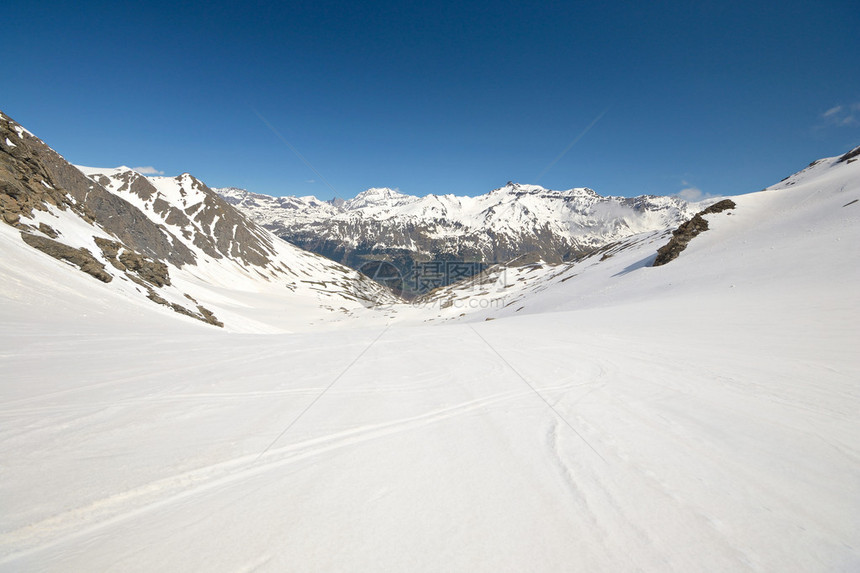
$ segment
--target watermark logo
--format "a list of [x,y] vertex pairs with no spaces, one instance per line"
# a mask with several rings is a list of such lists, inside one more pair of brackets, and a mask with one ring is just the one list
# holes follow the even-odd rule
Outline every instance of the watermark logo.
[[487,269],[490,265],[482,262],[468,261],[435,260],[424,262],[416,262],[413,266],[409,279],[409,285],[415,295],[424,294],[437,288],[444,287],[477,276]]
[[404,296],[404,282],[403,275],[398,267],[387,261],[383,261],[371,260],[363,264],[358,270],[367,277],[386,287],[391,291],[398,296]]

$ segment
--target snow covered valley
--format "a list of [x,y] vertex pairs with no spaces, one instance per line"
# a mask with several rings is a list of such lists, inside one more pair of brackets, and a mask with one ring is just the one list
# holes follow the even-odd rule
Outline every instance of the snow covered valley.
[[633,312],[629,308],[536,315],[471,325],[358,329],[320,335],[248,335],[115,331],[79,336],[58,330],[3,337],[4,369],[17,384],[5,384],[2,414],[3,569],[20,571],[289,570],[459,570],[850,571],[858,566],[857,316],[836,317],[812,334],[793,319],[717,313],[667,305]]
[[[607,257],[594,257],[571,265],[524,268],[468,297],[511,297],[502,307],[466,308],[394,304],[347,319],[265,334],[223,330],[123,295],[56,259],[27,250],[14,229],[0,224],[0,501],[0,571],[858,571],[860,565],[860,162],[826,160],[761,193],[733,197],[738,208],[709,217],[710,229],[694,239],[678,259],[662,267],[648,266],[667,234],[647,234]],[[240,304],[223,292],[204,301],[220,316],[242,313]],[[249,309],[256,322],[283,320]]]

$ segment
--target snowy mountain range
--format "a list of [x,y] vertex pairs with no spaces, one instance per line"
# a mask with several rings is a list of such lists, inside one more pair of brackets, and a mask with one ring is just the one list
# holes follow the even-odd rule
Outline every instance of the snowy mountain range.
[[[684,223],[622,236],[572,260],[499,265],[405,303],[357,272],[288,244],[261,228],[190,175],[150,179],[127,169],[75,168],[18,124],[0,116],[0,570],[27,572],[104,571],[603,571],[857,571],[860,564],[860,389],[860,150],[821,160],[767,189],[698,210]],[[385,204],[416,205],[417,201],[381,191]]]
[[[662,300],[665,296],[712,299],[727,292],[752,291],[760,298],[794,296],[793,304],[822,304],[826,297],[812,286],[828,275],[837,283],[832,289],[850,288],[860,271],[860,251],[845,244],[860,228],[860,146],[843,155],[820,160],[760,192],[736,196],[703,209],[678,229],[643,232],[607,245],[573,261],[558,263],[537,262],[524,265],[494,265],[471,279],[437,289],[416,299],[413,304],[433,309],[431,321],[482,320],[510,317],[520,314],[555,312],[566,309],[599,307],[609,304]],[[664,266],[659,266],[660,255],[681,238],[681,245]],[[696,220],[704,221],[696,232],[687,234],[680,231]]]
[[[176,177],[145,177],[128,168],[104,169],[74,166],[13,120],[0,113],[0,215],[5,223],[18,230],[19,240],[64,264],[72,265],[101,282],[92,286],[160,305],[166,309],[219,326],[224,324],[241,329],[267,329],[266,324],[235,316],[235,308],[248,304],[237,299],[253,292],[274,295],[278,313],[293,311],[297,323],[364,311],[378,304],[397,300],[386,289],[353,270],[290,245],[248,219],[196,178],[186,173]],[[279,297],[286,291],[294,294],[286,304]]]
[[463,275],[428,277],[426,271],[446,262],[467,263],[460,269],[470,275],[496,263],[528,264],[538,261],[561,263],[638,233],[673,228],[693,215],[702,206],[688,203],[676,197],[642,196],[630,198],[604,197],[587,188],[575,188],[563,191],[548,190],[541,186],[509,183],[505,186],[475,197],[447,195],[410,196],[385,187],[369,189],[348,200],[321,201],[313,197],[271,197],[233,188],[214,189],[259,224],[294,244],[354,268],[368,271],[368,264],[385,261],[396,267],[416,294],[459,280]]

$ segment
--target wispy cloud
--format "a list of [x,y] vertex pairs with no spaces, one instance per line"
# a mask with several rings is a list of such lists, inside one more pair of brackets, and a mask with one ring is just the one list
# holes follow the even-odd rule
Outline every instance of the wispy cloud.
[[164,175],[164,171],[158,170],[152,166],[141,166],[139,167],[133,167],[132,169],[137,172],[144,175]]
[[712,195],[703,191],[699,188],[684,180],[680,181],[683,187],[676,195],[685,201],[696,202],[704,200],[712,197]]
[[843,106],[842,105],[838,105],[829,109],[822,114],[822,117],[830,117],[838,113],[843,110]]
[[305,181],[305,183],[312,184],[316,182],[316,180],[314,179],[309,179]]
[[839,104],[828,109],[820,115],[821,122],[820,127],[841,127],[856,126],[860,125],[860,102],[856,102],[849,104]]

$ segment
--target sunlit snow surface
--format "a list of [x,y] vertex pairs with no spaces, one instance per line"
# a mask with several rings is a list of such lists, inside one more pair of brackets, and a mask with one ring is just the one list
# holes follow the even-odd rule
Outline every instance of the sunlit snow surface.
[[500,308],[406,307],[392,309],[387,319],[361,317],[332,331],[260,335],[223,332],[95,286],[94,279],[25,247],[11,228],[1,225],[0,294],[0,570],[20,571],[858,571],[860,558],[860,201],[860,162],[835,164],[830,159],[764,193],[738,197],[736,210],[708,217],[711,225],[678,259],[661,268],[645,266],[666,238],[650,236],[602,261],[593,258],[569,267],[535,268],[527,281],[515,272],[481,296],[505,296],[518,302]]

